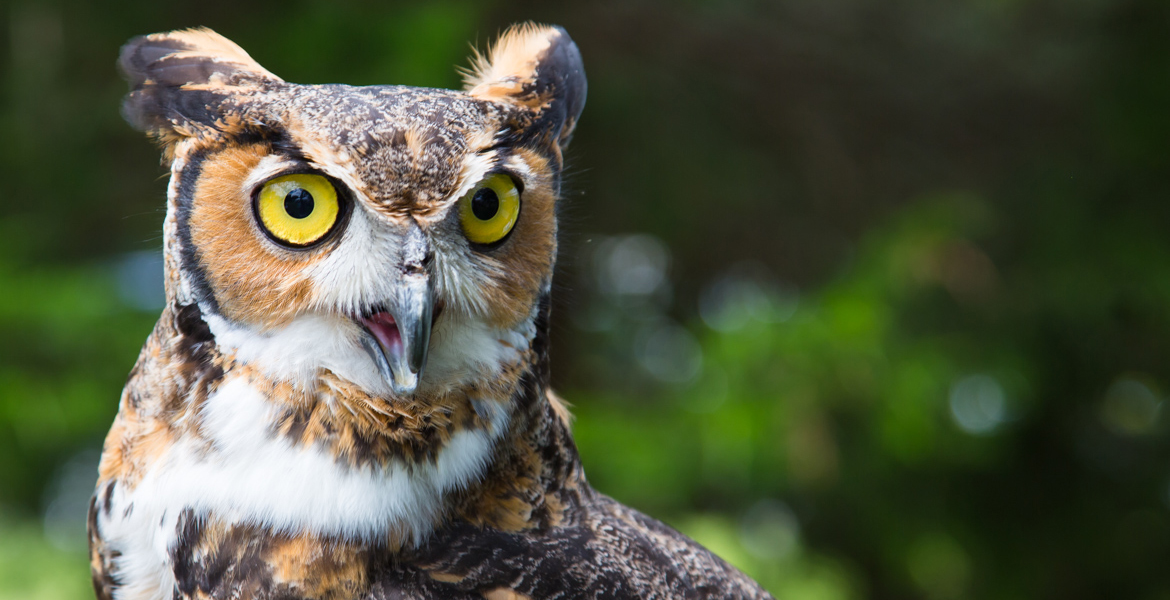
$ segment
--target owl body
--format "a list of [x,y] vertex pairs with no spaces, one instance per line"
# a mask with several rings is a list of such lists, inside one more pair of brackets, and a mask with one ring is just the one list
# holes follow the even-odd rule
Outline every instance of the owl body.
[[585,80],[577,47],[559,27],[522,26],[508,31],[476,65],[463,92],[391,86],[294,85],[267,72],[235,44],[205,29],[139,37],[124,48],[120,63],[133,88],[124,106],[128,121],[159,139],[172,172],[164,232],[167,303],[129,378],[104,449],[89,524],[94,585],[100,599],[225,598],[631,598],[768,597],[754,582],[682,535],[594,491],[585,480],[570,432],[568,412],[548,386],[548,317],[562,157],[585,100]]

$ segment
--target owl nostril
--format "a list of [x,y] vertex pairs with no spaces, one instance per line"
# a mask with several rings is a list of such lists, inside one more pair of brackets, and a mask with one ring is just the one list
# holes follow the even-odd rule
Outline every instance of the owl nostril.
[[405,261],[402,266],[403,273],[407,275],[427,275],[434,260],[434,256],[433,252],[429,252],[420,259]]
[[412,219],[402,243],[401,266],[402,271],[408,275],[425,274],[434,254],[429,242],[419,225]]

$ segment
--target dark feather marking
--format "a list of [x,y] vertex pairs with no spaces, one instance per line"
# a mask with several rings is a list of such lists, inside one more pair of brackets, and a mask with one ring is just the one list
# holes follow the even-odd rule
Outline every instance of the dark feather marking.
[[174,322],[177,332],[181,335],[180,347],[184,350],[183,355],[189,360],[206,357],[207,348],[203,345],[214,341],[214,337],[202,316],[202,313],[197,305],[180,305],[176,310]]
[[550,45],[537,59],[536,77],[526,82],[517,96],[532,98],[550,98],[543,107],[525,122],[516,124],[519,131],[515,144],[534,147],[554,156],[558,159],[551,162],[554,178],[559,181],[561,167],[561,153],[569,144],[578,118],[584,107],[587,93],[587,82],[579,49],[562,27],[554,27],[558,34],[550,39]]
[[302,148],[298,145],[285,127],[279,123],[271,122],[261,125],[249,124],[229,133],[225,132],[222,148],[262,144],[268,146],[270,152],[281,155],[299,162],[308,162]]
[[197,300],[214,313],[219,314],[219,307],[205,272],[200,263],[198,251],[192,240],[189,221],[193,207],[197,183],[202,170],[202,165],[210,153],[208,148],[199,148],[191,153],[187,158],[183,168],[179,175],[177,194],[176,219],[182,264],[182,269],[188,276]]
[[174,310],[174,326],[177,333],[176,345],[178,364],[189,387],[188,394],[177,394],[170,398],[163,399],[165,409],[176,412],[182,411],[186,404],[193,400],[198,402],[207,398],[214,387],[224,377],[224,367],[218,360],[214,337],[203,318],[202,313],[196,304],[178,306]]
[[102,497],[102,512],[107,516],[111,515],[112,507],[112,498],[117,480],[110,480],[107,484]]
[[173,127],[196,124],[206,126],[213,124],[225,111],[220,107],[230,98],[224,94],[205,90],[192,90],[173,87],[149,86],[128,95],[123,107],[123,115],[127,122],[137,129],[147,132],[157,132],[164,131]]
[[555,100],[540,116],[541,121],[546,119],[555,124],[555,138],[561,149],[568,145],[576,121],[584,108],[587,92],[587,82],[584,71],[582,58],[578,48],[563,28],[555,27],[559,35],[551,40],[550,46],[538,60],[540,66],[533,87],[536,94],[550,93]]
[[546,291],[541,296],[538,302],[538,309],[534,324],[536,332],[530,346],[536,357],[534,368],[537,379],[540,385],[547,388],[550,381],[549,352],[549,324],[551,312],[551,302],[550,293]]
[[[177,590],[187,596],[205,595],[212,598],[297,598],[286,590],[283,594],[274,592],[271,568],[263,559],[263,552],[273,536],[256,535],[249,528],[233,528],[217,539],[213,546],[205,547],[205,520],[188,509],[179,517],[177,542],[171,552]],[[196,550],[204,550],[201,557],[195,557]]]
[[291,418],[289,419],[287,429],[284,435],[289,439],[295,440],[302,438],[308,426],[309,422],[308,414],[304,411],[294,411]]
[[[96,495],[91,500],[87,516],[87,527],[91,557],[91,576],[95,594],[98,600],[112,600],[114,592],[121,584],[111,567],[110,562],[121,554],[115,550],[104,556],[101,552],[104,547],[98,521],[98,499]],[[107,515],[110,511],[109,504],[109,496],[113,487],[112,483],[105,488],[107,495],[102,509]]]

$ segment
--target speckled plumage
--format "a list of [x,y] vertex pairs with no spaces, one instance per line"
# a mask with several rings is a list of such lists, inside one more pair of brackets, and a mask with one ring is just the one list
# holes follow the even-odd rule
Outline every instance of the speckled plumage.
[[[125,106],[128,121],[159,139],[172,172],[165,229],[167,305],[132,371],[105,447],[90,515],[91,564],[98,598],[530,599],[545,598],[767,598],[758,585],[683,535],[594,491],[583,476],[564,405],[549,389],[547,329],[562,154],[585,102],[585,80],[577,48],[559,27],[524,26],[510,30],[467,76],[467,91],[391,87],[306,86],[284,83],[229,41],[205,29],[138,37],[124,48],[120,64],[133,87]],[[258,187],[285,173],[313,173],[328,178],[342,199],[336,227],[312,247],[284,247],[258,224],[254,204]],[[486,247],[464,238],[456,208],[477,183],[502,172],[518,185],[522,204],[515,227]],[[421,335],[424,361],[407,387],[380,365],[362,323],[393,306],[417,306],[419,297],[428,303],[414,322],[394,314],[403,345]]]

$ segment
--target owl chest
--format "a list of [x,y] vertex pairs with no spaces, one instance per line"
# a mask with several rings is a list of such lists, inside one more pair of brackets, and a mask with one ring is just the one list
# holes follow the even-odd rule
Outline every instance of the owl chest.
[[114,598],[171,598],[174,587],[213,565],[240,573],[273,573],[276,580],[310,586],[311,580],[348,581],[344,574],[363,559],[360,548],[371,542],[415,543],[427,535],[442,508],[444,495],[478,475],[492,446],[488,436],[469,431],[452,437],[433,461],[422,465],[396,462],[378,466],[353,467],[339,463],[325,448],[295,443],[273,431],[273,404],[244,379],[226,380],[205,402],[196,436],[178,436],[162,444],[148,437],[107,440],[107,447],[124,447],[125,455],[146,454],[138,445],[153,444],[152,456],[138,474],[98,482],[93,529],[102,542],[96,551],[107,559],[113,579],[119,582]]

